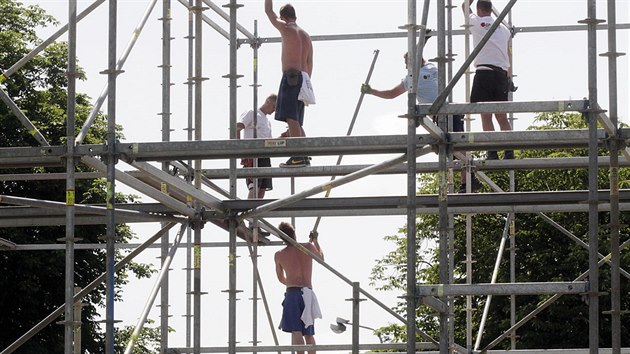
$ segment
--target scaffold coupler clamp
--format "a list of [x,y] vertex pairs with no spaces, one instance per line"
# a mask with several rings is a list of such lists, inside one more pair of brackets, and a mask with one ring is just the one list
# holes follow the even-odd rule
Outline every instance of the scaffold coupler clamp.
[[317,240],[318,238],[318,231],[314,230],[312,230],[311,232],[310,230],[309,237],[309,241]]
[[[250,47],[253,49],[259,49],[261,46],[263,42],[261,38],[258,36],[257,36],[250,40]],[[239,40],[238,45],[240,47],[241,42]]]
[[203,229],[205,222],[203,219],[203,216],[206,210],[205,207],[201,207],[195,211],[195,213],[193,217],[189,219],[189,224],[192,229]]
[[[113,146],[109,146],[106,141],[105,145],[105,149],[100,156],[102,162],[106,163],[108,162],[108,158],[110,155],[113,156],[113,161],[116,165],[119,161],[121,153],[116,149],[117,145],[120,143],[117,139]],[[131,159],[126,157],[126,161],[134,161]]]

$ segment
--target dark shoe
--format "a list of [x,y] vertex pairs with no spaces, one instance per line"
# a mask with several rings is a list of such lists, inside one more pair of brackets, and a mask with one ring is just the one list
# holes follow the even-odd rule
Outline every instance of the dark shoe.
[[283,167],[303,167],[309,165],[308,159],[303,157],[291,157],[284,163],[282,163],[278,166]]
[[503,159],[505,160],[508,159],[514,159],[514,151],[512,150],[506,150],[504,153]]
[[499,159],[497,151],[488,151],[487,154],[486,160],[497,160]]
[[311,157],[304,157],[305,162],[306,166],[310,166]]

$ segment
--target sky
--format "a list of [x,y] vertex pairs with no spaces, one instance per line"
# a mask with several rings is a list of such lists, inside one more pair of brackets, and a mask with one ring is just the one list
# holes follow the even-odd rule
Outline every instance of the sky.
[[[407,39],[391,39],[315,42],[312,79],[318,103],[307,108],[304,128],[308,137],[345,135],[360,95],[359,88],[366,78],[375,50],[380,50],[370,83],[374,88],[387,89],[396,86],[406,74],[403,58]],[[513,42],[513,70],[518,91],[514,94],[514,101],[539,101],[580,99],[588,96],[586,58],[586,32],[518,33]],[[161,3],[159,0],[118,78],[117,123],[123,125],[126,142],[152,142],[161,140],[161,72]],[[327,263],[389,306],[393,306],[402,292],[376,292],[368,282],[374,262],[395,248],[382,237],[395,234],[405,223],[406,216],[397,216],[339,217],[323,218],[318,230]],[[407,0],[343,0],[331,1],[293,0],[300,26],[313,35],[397,32],[407,21]],[[203,116],[202,135],[204,140],[225,139],[229,137],[228,79],[221,77],[229,73],[229,46],[227,40],[208,26],[204,26],[203,75],[209,79],[203,83]],[[227,300],[228,250],[212,248],[202,250],[202,291],[207,292],[202,303],[202,346],[227,346]],[[78,84],[78,90],[96,99],[106,82],[106,77],[98,73],[107,68],[107,1],[78,25],[78,59],[89,79]],[[172,13],[172,141],[186,141],[187,111],[187,45],[188,18],[186,9],[177,1],[172,0]],[[323,319],[316,321],[317,344],[350,343],[350,332],[335,335],[328,327],[338,317],[351,318],[351,287],[317,264],[314,268],[313,284],[323,310]],[[518,27],[575,25],[586,17],[586,5],[584,0],[529,0],[515,3],[512,22]],[[389,101],[366,95],[352,135],[406,134],[406,122],[397,116],[406,112],[406,99],[405,95]],[[185,250],[179,249],[171,269],[171,326],[176,330],[169,337],[171,347],[185,346],[185,287],[184,282]],[[251,263],[245,249],[239,249],[237,262],[239,298],[237,305],[237,339],[241,345],[251,345]],[[406,195],[406,176],[372,176],[332,190],[332,196]],[[155,279],[133,281],[125,290],[124,300],[116,304],[116,318],[122,320],[121,325],[135,325]],[[259,49],[259,98],[276,91],[281,77],[279,44],[267,43]],[[259,267],[275,325],[279,324],[283,288],[274,277],[273,254],[279,248],[267,247],[260,250]],[[122,53],[150,2],[146,0],[120,0],[118,4],[118,54]],[[243,7],[238,10],[238,22],[252,33],[256,22],[260,37],[277,37],[278,33],[266,19],[263,0],[240,0]],[[239,84],[237,105],[239,113],[252,108],[252,49],[244,44],[238,51]],[[629,124],[628,57],[624,56],[618,60],[619,120]],[[369,301],[361,302],[361,325],[376,328],[398,321]],[[41,6],[64,24],[68,20],[67,1],[22,1]],[[607,58],[598,56],[599,96],[601,106],[608,108]],[[227,241],[228,233],[207,224],[203,231],[203,242]],[[268,198],[281,198],[290,194],[289,179],[274,179],[274,190],[267,193]],[[264,312],[259,310],[259,345],[273,345]],[[299,241],[305,242],[316,218],[300,218],[295,222]],[[343,164],[379,163],[394,156],[346,156]],[[159,230],[157,223],[133,225],[139,242]],[[462,36],[454,39],[454,73],[465,59]],[[295,185],[298,192],[322,183],[330,178],[296,178]],[[629,3],[617,0],[617,23],[630,23]],[[532,122],[533,114],[518,114],[514,130],[525,130]],[[617,31],[619,52],[627,53],[629,44],[627,30]],[[466,102],[463,79],[454,89],[454,102]],[[138,260],[159,265],[159,251],[148,251]],[[436,1],[431,1],[428,28],[437,29]],[[337,156],[313,158],[312,165],[334,165]],[[598,54],[608,51],[605,32],[601,31],[598,37]],[[435,58],[437,41],[432,39],[425,49],[425,58]],[[377,343],[378,339],[368,330],[361,330],[361,342]],[[454,28],[459,29],[464,20],[460,8],[453,11]],[[204,168],[227,167],[228,161],[205,161]],[[206,15],[227,30],[228,24],[209,10]],[[606,19],[605,1],[598,1],[598,18]],[[271,125],[275,136],[286,128],[275,120]],[[290,335],[278,332],[280,344],[290,344]],[[481,131],[479,118],[473,116],[472,131]],[[155,306],[149,317],[159,323],[159,309]],[[238,196],[245,199],[247,191],[239,180]],[[49,28],[39,31],[44,38],[57,29]],[[92,2],[78,0],[79,12]],[[507,2],[496,0],[495,7],[501,10]],[[134,192],[119,184],[116,191]],[[277,166],[284,159],[272,158],[272,165]],[[274,225],[287,219],[269,219]],[[423,3],[418,2],[418,22]],[[275,1],[276,12],[284,2]],[[227,188],[226,181],[216,181],[220,185]]]

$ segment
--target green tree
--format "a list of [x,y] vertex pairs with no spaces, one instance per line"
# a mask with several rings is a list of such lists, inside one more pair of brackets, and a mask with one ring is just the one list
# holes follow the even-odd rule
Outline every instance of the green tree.
[[[64,273],[65,251],[1,251],[0,259],[0,349],[8,346],[64,302]],[[8,79],[0,81],[4,89],[52,145],[64,145],[66,132],[67,78],[65,74],[67,66],[67,44],[60,42],[49,46]],[[56,24],[55,19],[36,6],[26,6],[16,1],[0,0],[0,68],[8,68],[19,60],[40,42],[36,32],[38,28]],[[52,181],[0,181],[0,194],[55,201],[65,201],[65,180]],[[98,308],[104,306],[104,285],[86,297],[82,317],[82,344],[87,353],[103,353],[104,335],[95,320]],[[0,148],[37,146],[37,142],[6,105],[0,103]],[[21,244],[54,244],[65,235],[65,226],[0,228],[0,237]],[[105,271],[105,252],[101,250],[76,250],[75,281],[77,286],[84,287]],[[64,353],[64,327],[52,323],[19,349],[16,353]],[[105,183],[102,179],[76,180],[76,202],[86,204],[104,203],[106,194]],[[106,234],[104,225],[76,226],[75,236],[87,243],[99,243]],[[106,135],[106,122],[101,114],[84,142],[90,144],[104,143]],[[77,133],[92,108],[87,95],[78,94],[76,103]],[[146,265],[132,264],[117,276],[117,286],[127,283],[129,270],[142,278],[152,272]],[[65,166],[10,169],[0,168],[2,174],[65,172]],[[126,225],[118,225],[116,233],[123,243],[134,236]],[[135,197],[118,193],[116,198],[119,203],[133,202]],[[78,166],[77,171],[87,171],[86,166]],[[79,79],[85,79],[84,73],[79,69]]]
[[[145,325],[138,335],[136,339],[135,338],[134,348],[131,353],[134,354],[151,354],[158,353],[160,349],[160,342],[161,336],[159,327],[149,327],[148,325],[152,324],[155,322],[150,319],[146,321]],[[134,326],[126,326],[116,333],[116,351],[120,353],[124,351],[128,342],[131,338],[134,330]],[[169,328],[169,333],[173,330]]]
[[[588,269],[588,251],[565,236],[536,214],[517,214],[515,218],[516,244],[516,282],[572,281]],[[566,294],[518,330],[517,348],[588,348],[588,306],[583,297]],[[472,217],[473,283],[490,283],[506,215],[492,214],[477,214]],[[518,191],[588,190],[588,171],[584,169],[561,170],[519,170],[514,172]],[[438,250],[434,246],[438,240],[438,216],[424,215],[417,218],[418,282],[426,284],[439,284]],[[401,228],[396,235],[384,237],[397,245],[396,249],[377,262],[372,271],[372,283],[385,290],[397,289],[404,291],[406,284],[406,228]],[[493,296],[481,348],[510,328],[510,300],[508,296]],[[465,260],[465,233],[466,221],[464,215],[455,215],[454,220],[454,283],[466,283]],[[580,114],[540,114],[531,130],[586,128],[586,123]],[[584,213],[549,213],[548,216],[588,244],[588,215]],[[439,323],[436,313],[424,306],[420,306],[417,312],[417,327],[439,339]],[[522,150],[519,157],[526,158],[588,156],[586,149]],[[466,313],[465,297],[456,297],[454,306],[455,338],[459,345],[465,344]],[[603,211],[599,216],[599,252],[605,255],[610,252],[609,213]],[[522,319],[549,296],[517,296],[517,319]],[[610,310],[610,267],[606,265],[600,268],[600,290],[608,293],[600,297],[600,311]],[[383,337],[395,341],[406,340],[406,331],[398,325],[389,325],[378,330]],[[609,347],[611,343],[610,317],[603,314],[600,318],[600,346]],[[473,334],[476,335],[486,297],[472,297]],[[422,175],[420,179],[420,193],[435,193],[437,189],[436,175]],[[506,171],[487,173],[503,190],[509,190],[509,178]],[[630,237],[630,213],[620,214],[622,243]],[[497,281],[501,283],[510,282],[508,257],[505,251]],[[630,282],[622,277],[622,309],[630,309]],[[609,170],[599,169],[599,188],[609,189]],[[627,187],[630,180],[630,169],[622,168],[619,173],[621,185]],[[627,269],[630,265],[630,252],[626,249],[622,254],[621,267]],[[630,318],[623,315],[621,333],[630,333]],[[510,349],[509,340],[505,340],[494,349]],[[400,301],[395,310],[404,315],[406,305]],[[630,336],[622,336],[622,347],[630,346]],[[602,150],[600,155],[607,154]]]

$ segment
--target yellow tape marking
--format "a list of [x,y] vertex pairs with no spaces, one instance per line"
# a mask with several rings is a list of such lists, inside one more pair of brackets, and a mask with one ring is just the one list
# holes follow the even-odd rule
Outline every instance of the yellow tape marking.
[[194,269],[201,269],[201,245],[197,244],[196,243],[193,247],[194,253]]
[[75,204],[75,190],[73,189],[68,189],[66,192],[66,205],[69,206],[74,206]]
[[112,205],[113,197],[113,192],[112,183],[109,181],[108,181],[106,186],[107,192],[106,199],[107,205],[107,209],[113,209],[113,203]]
[[437,296],[439,297],[443,297],[444,295],[444,286],[442,285],[437,285]]

